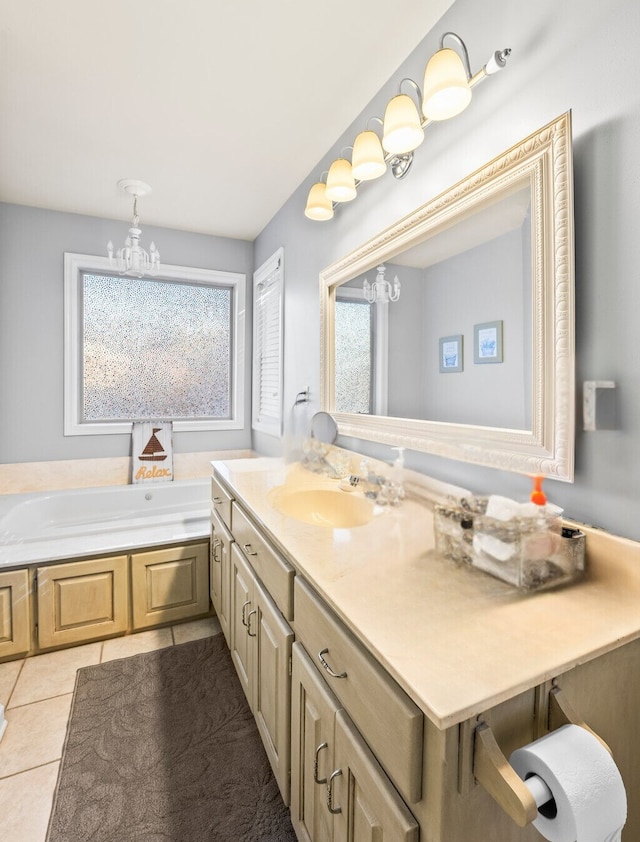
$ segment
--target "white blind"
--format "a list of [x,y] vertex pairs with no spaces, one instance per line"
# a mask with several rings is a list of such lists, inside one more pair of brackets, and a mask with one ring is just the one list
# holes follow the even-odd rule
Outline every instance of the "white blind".
[[253,420],[252,425],[254,429],[280,436],[282,431],[283,309],[282,305],[283,277],[283,248],[279,250],[254,273],[254,301],[253,318],[254,322],[253,361]]

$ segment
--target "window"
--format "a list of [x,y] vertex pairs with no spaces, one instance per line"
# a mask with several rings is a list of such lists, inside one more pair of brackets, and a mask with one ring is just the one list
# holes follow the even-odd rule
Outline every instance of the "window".
[[161,278],[133,278],[113,273],[106,258],[66,253],[65,258],[65,435],[128,433],[134,420],[172,420],[176,431],[241,429],[243,425],[243,375],[245,275],[164,265]]
[[253,429],[280,437],[282,430],[283,333],[283,249],[281,248],[254,273],[253,340]]
[[340,286],[336,291],[335,317],[335,410],[339,412],[382,415],[387,415],[388,371],[388,304],[369,304],[365,298],[361,287]]

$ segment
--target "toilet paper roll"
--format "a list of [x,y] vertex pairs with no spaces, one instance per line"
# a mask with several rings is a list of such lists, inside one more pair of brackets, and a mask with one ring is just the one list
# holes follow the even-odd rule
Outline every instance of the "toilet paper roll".
[[596,737],[584,728],[574,725],[566,725],[534,742],[513,752],[509,761],[522,780],[537,774],[551,790],[555,801],[541,807],[533,824],[543,837],[551,842],[615,842],[619,839],[627,814],[627,799],[621,775],[612,757]]

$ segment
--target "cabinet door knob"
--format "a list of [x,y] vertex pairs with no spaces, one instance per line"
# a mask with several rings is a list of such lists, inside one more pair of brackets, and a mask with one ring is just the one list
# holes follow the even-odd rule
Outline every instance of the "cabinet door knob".
[[321,779],[318,776],[319,758],[319,754],[321,750],[328,748],[327,742],[323,742],[317,747],[315,751],[314,766],[314,780],[316,784],[326,784],[327,782],[326,777]]
[[318,658],[323,667],[332,677],[341,679],[347,677],[347,673],[343,672],[339,674],[333,671],[323,656],[329,652],[328,648],[325,648],[318,653]]
[[254,610],[250,611],[247,617],[247,632],[250,637],[256,637],[257,635],[255,632],[251,633],[251,617],[257,614],[257,609],[252,609]]
[[327,806],[330,813],[335,814],[340,814],[342,811],[340,807],[333,807],[333,782],[335,778],[342,775],[342,770],[337,768],[331,775],[328,782],[327,787]]
[[242,607],[241,618],[242,624],[246,627],[248,627],[246,616],[246,609],[251,603],[250,599],[244,603]]
[[249,543],[245,544],[243,544],[243,548],[247,555],[252,556],[257,556],[258,554],[256,551],[252,551],[251,548],[252,545]]

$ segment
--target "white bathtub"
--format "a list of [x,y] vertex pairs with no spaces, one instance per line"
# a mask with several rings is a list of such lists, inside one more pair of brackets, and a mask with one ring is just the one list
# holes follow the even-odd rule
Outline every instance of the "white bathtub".
[[193,540],[208,536],[210,529],[210,479],[176,481],[165,484],[131,485],[0,496],[0,568],[21,564],[82,557]]

